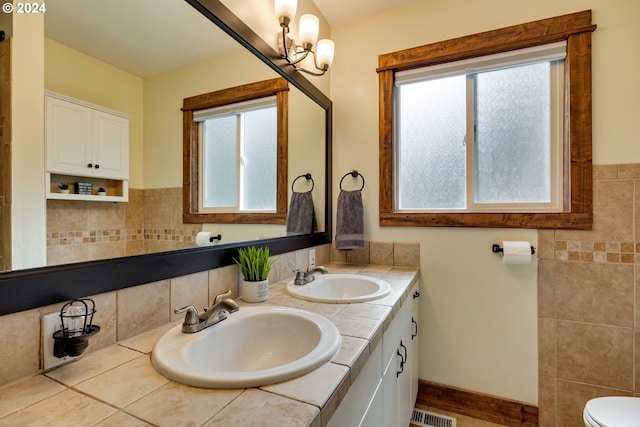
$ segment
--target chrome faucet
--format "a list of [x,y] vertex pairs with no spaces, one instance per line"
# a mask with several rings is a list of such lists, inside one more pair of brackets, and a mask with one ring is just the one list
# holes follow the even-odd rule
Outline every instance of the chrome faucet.
[[310,265],[305,272],[300,269],[295,269],[294,271],[296,274],[294,281],[294,285],[304,285],[309,283],[313,281],[315,277],[314,273],[319,272],[323,274],[327,274],[328,270],[322,266],[316,266]]
[[204,313],[198,314],[197,309],[192,305],[173,310],[175,314],[180,314],[186,312],[185,318],[182,327],[182,333],[194,333],[216,324],[226,319],[229,314],[239,310],[238,304],[230,297],[231,291],[229,290],[216,296],[213,304],[208,308],[204,308]]

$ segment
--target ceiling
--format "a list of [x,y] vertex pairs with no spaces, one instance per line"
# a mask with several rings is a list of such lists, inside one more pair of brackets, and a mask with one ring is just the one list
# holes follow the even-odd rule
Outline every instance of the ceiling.
[[[45,18],[45,36],[56,41],[143,78],[147,78],[233,52],[239,45],[185,1],[129,0],[58,0],[48,3]],[[331,26],[341,24],[416,0],[348,0],[349,7],[344,6],[345,0],[313,0]]]
[[239,44],[184,1],[163,1],[160,6],[157,0],[58,0],[48,3],[45,18],[45,36],[138,76],[146,78],[229,53],[240,48]]
[[366,16],[374,14],[412,2],[417,0],[312,0],[320,10],[329,24],[333,26],[346,23]]

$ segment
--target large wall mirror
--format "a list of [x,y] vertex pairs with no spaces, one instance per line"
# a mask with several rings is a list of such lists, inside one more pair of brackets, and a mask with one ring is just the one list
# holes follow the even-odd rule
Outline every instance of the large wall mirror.
[[[238,247],[253,244],[268,245],[275,254],[330,242],[331,219],[330,186],[331,126],[331,102],[314,84],[283,66],[274,50],[218,0],[174,0],[157,8],[155,0],[115,1],[88,0],[80,4],[75,0],[59,0],[48,5],[45,20],[45,89],[132,115],[130,136],[131,150],[130,188],[146,193],[146,228],[168,227],[154,222],[167,210],[174,228],[210,231],[223,236],[222,242],[216,246],[200,248],[190,241],[180,244],[162,239],[148,244],[146,248],[97,260],[89,258],[71,264],[57,260],[47,267],[0,273],[0,315],[79,297],[127,287],[231,264]],[[309,172],[314,180],[314,200],[318,225],[318,233],[287,237],[284,225],[208,224],[183,224],[175,219],[182,215],[182,101],[186,97],[277,77],[284,77],[290,85],[289,117],[290,129],[287,191],[290,198],[292,180]],[[93,211],[126,210],[127,203],[97,203],[65,201],[57,206],[71,218],[82,221],[83,214],[96,215]],[[100,63],[102,84],[95,85],[95,76],[82,76],[97,59]],[[73,14],[95,13],[94,8],[100,10],[94,23]],[[111,34],[108,44],[104,35],[92,35],[100,27]],[[134,23],[140,31],[134,40],[127,26]],[[144,43],[141,51],[136,52],[121,46]],[[145,12],[144,18],[127,22],[139,11]],[[78,23],[79,34],[74,34],[71,22]],[[120,76],[120,80],[108,81],[113,75]],[[163,55],[151,55],[160,48]],[[163,193],[173,195],[164,200]]]

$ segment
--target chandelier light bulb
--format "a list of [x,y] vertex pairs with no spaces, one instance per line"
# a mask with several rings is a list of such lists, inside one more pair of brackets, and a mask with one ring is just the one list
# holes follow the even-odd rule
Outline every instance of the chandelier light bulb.
[[319,29],[319,20],[316,16],[309,14],[305,14],[300,17],[299,29],[299,33],[300,41],[303,46],[308,45],[314,46],[316,42],[318,37]]
[[296,13],[297,7],[297,0],[275,0],[275,13],[282,24],[284,18],[287,20],[286,25],[294,19]]
[[334,56],[334,51],[335,47],[333,41],[328,39],[322,39],[318,42],[316,54],[318,66],[325,69],[329,68],[332,64]]

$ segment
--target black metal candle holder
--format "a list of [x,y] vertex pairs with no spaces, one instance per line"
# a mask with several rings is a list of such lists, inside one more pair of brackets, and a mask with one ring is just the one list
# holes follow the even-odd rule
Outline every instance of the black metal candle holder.
[[85,351],[88,346],[88,338],[100,331],[100,327],[92,324],[93,320],[93,316],[96,311],[94,301],[90,299],[74,299],[63,306],[60,311],[61,329],[52,334],[55,341],[54,346],[54,356],[61,358],[67,356],[75,357],[80,355]]

